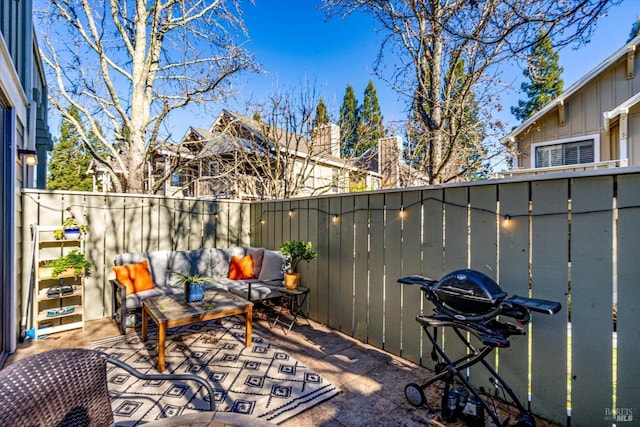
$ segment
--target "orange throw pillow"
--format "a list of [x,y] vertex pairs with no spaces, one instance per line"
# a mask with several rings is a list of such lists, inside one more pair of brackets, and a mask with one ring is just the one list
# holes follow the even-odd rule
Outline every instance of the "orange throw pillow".
[[139,263],[113,267],[118,281],[126,287],[126,295],[145,290],[152,289],[155,287],[148,268],[148,261],[146,260]]
[[253,260],[251,255],[247,255],[242,258],[232,256],[230,265],[228,278],[234,280],[250,279],[254,279]]

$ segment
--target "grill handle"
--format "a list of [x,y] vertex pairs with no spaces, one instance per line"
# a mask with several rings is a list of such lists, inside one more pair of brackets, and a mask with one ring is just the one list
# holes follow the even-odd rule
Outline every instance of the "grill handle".
[[511,297],[506,300],[514,304],[522,305],[526,307],[532,311],[546,314],[551,315],[558,313],[561,309],[561,304],[557,302],[539,299],[529,298],[515,295]]
[[397,279],[399,283],[407,284],[411,285],[415,284],[420,285],[424,288],[427,287],[429,288],[439,282],[435,280],[422,276],[418,275],[411,275],[413,276],[408,276]]

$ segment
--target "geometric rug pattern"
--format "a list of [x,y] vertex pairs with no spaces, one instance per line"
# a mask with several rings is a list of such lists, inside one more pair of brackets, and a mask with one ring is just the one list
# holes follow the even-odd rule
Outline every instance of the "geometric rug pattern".
[[[168,329],[165,344],[165,373],[193,373],[208,380],[214,389],[216,410],[242,413],[277,424],[338,394],[340,390],[330,382],[286,353],[252,333],[252,347],[244,347],[245,323],[235,318],[223,318],[221,324],[211,321]],[[115,422],[119,425],[134,426],[155,420],[209,409],[209,398],[204,388],[198,383],[186,381],[157,381],[141,380],[108,363],[108,382]],[[157,329],[150,328],[147,341],[143,343],[137,333],[92,342],[92,348],[110,354],[142,372],[157,374]]]

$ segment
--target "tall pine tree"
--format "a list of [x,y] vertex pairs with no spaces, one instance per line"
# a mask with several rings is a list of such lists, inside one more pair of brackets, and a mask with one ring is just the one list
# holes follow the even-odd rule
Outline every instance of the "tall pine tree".
[[[49,170],[47,184],[47,190],[61,190],[92,191],[93,187],[91,176],[86,173],[92,158],[90,154],[84,149],[81,139],[75,129],[68,121],[64,120],[60,126],[60,137],[56,141],[49,164]],[[71,116],[79,120],[78,110],[71,106],[68,111]]]
[[559,65],[559,55],[553,48],[552,42],[545,32],[541,32],[537,42],[532,48],[528,61],[528,67],[524,70],[523,74],[527,80],[521,84],[521,89],[527,96],[528,100],[519,100],[517,107],[511,107],[511,112],[518,120],[523,121],[527,120],[533,114],[541,109],[544,104],[561,94],[563,90],[563,81],[561,77],[563,70]]
[[378,140],[384,136],[384,131],[382,123],[383,119],[380,108],[376,91],[372,80],[369,81],[365,89],[363,101],[360,111],[358,134],[359,137],[358,144],[355,150],[355,156],[359,156],[368,149],[376,146]]
[[329,124],[330,120],[327,107],[322,97],[320,97],[319,101],[316,108],[315,117],[313,121],[313,127],[315,128],[320,126]]
[[341,154],[343,158],[348,158],[353,157],[356,152],[358,141],[358,131],[359,115],[358,102],[352,85],[348,83],[340,110],[340,115],[338,124],[340,128],[341,136]]

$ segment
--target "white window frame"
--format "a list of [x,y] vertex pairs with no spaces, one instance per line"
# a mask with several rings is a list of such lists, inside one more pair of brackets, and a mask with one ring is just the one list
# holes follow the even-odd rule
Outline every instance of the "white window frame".
[[[537,148],[545,146],[566,144],[576,142],[589,140],[593,140],[593,146],[594,154],[593,163],[597,163],[600,162],[600,134],[589,134],[591,135],[586,135],[563,139],[540,142],[531,144],[531,153],[530,151],[531,167],[534,168],[538,168],[536,164],[536,158]],[[588,162],[583,164],[589,164]],[[571,166],[576,166],[574,165],[568,165]]]

